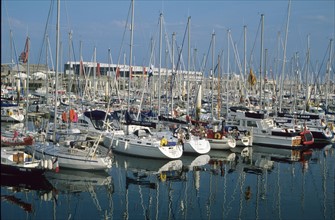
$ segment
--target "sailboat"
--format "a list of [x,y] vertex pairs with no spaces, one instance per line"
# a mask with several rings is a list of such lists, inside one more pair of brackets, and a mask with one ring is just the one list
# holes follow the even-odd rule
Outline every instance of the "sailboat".
[[[26,149],[29,152],[35,155],[36,158],[45,159],[54,161],[57,160],[60,168],[66,168],[82,170],[107,170],[112,167],[112,162],[111,158],[108,153],[98,142],[86,140],[73,141],[67,140],[62,143],[58,143],[56,139],[57,123],[57,119],[55,116],[54,121],[54,127],[53,142],[44,141],[38,142],[31,146],[27,146]],[[57,43],[56,48],[56,78],[55,82],[57,91],[58,79],[58,69],[59,37],[60,9],[60,0],[58,0],[57,11],[57,32],[56,39]],[[55,115],[57,115],[57,105],[55,105]],[[55,93],[55,100],[57,100],[57,92]]]
[[[171,136],[167,130],[166,133],[157,133],[151,130],[149,126],[153,123],[142,123],[135,120],[130,119],[128,114],[127,116],[126,120],[127,120],[124,134],[114,134],[110,137],[104,137],[109,139],[108,143],[112,143],[112,147],[113,151],[120,153],[136,156],[153,158],[170,159],[176,159],[182,157],[183,151],[181,144],[177,142],[175,138]],[[134,20],[134,1],[131,1],[132,15],[131,23],[130,56],[129,70],[130,70],[128,85],[128,97],[127,114],[129,113],[130,103],[131,76],[132,62],[132,48],[133,42]]]

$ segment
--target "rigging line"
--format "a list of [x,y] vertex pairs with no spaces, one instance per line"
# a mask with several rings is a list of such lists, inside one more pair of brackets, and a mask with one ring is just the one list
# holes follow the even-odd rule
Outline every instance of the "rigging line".
[[[123,44],[125,36],[126,30],[127,30],[127,26],[129,19],[132,6],[132,4],[130,4],[128,12],[127,19],[125,25],[124,31],[122,36],[122,40],[120,46],[118,58],[117,64],[119,65],[121,56],[121,52],[123,48]],[[132,26],[131,28],[133,28]]]
[[[149,65],[150,68],[152,64],[155,63],[155,58],[154,53],[156,46],[156,40],[152,40],[158,38],[157,36],[159,33],[160,18],[159,17],[157,24],[156,29],[157,30],[153,32],[155,33],[154,37],[151,37],[150,46],[148,48],[150,56],[149,63],[150,67]],[[152,71],[154,72],[153,68]]]
[[[156,46],[156,40],[154,40],[150,43],[152,43],[150,48],[149,46],[148,49],[149,51],[150,49],[150,57],[149,62],[150,68],[152,64],[154,59],[154,53]],[[157,39],[158,32],[159,22],[157,22],[156,30],[155,32],[156,34],[154,38],[152,39]],[[154,71],[153,68],[152,71]]]
[[[330,45],[328,45],[327,49],[323,58],[321,65],[317,74],[316,79],[318,79],[321,71],[321,67],[322,67],[325,61],[325,60],[328,53],[329,48],[330,50]],[[308,103],[311,99],[311,94],[308,98]],[[314,71],[312,64],[311,66],[312,68],[312,72],[314,72],[313,69]],[[317,81],[314,81],[314,85],[316,85]],[[321,95],[320,87],[319,90],[319,91]],[[309,65],[307,62],[306,65]],[[315,93],[317,92],[315,91],[314,91]],[[319,83],[321,83],[320,81]]]
[[164,31],[165,35],[164,33],[166,43],[166,47],[168,51],[169,56],[168,56],[170,60],[170,63],[172,63],[172,51],[168,36],[167,30],[166,29],[166,25],[164,25],[165,24],[164,17],[163,15],[162,19],[162,23],[163,23],[164,27]]
[[[48,29],[48,25],[50,20],[53,9],[54,4],[54,0],[52,0],[50,4],[47,20],[45,26],[44,33],[43,37],[44,35],[44,39],[48,34],[47,33]],[[38,61],[38,65],[37,70],[39,66],[39,65],[41,62],[42,52],[44,44],[45,43],[43,39],[42,44],[40,50]],[[46,44],[45,46],[47,46]]]
[[256,34],[254,43],[250,53],[249,65],[251,66],[251,60],[253,53],[253,51],[255,47],[256,42],[260,27],[261,27],[261,25],[262,17],[260,20]]
[[[14,47],[14,51],[15,63],[18,64],[19,62],[19,58],[16,48],[14,39],[13,35],[12,26],[10,22],[10,21],[7,8],[5,4],[5,8],[8,20],[8,25],[10,30],[11,36],[10,36],[12,39],[12,45],[10,45]],[[11,62],[13,61],[13,57],[11,57]],[[6,2],[5,0],[4,3]],[[18,68],[19,70],[19,65]]]
[[212,48],[213,38],[211,38],[211,39],[207,53],[205,57],[205,60],[203,66],[200,71],[203,72],[205,69],[207,65],[208,57],[208,56],[210,52],[211,46]]
[[[182,52],[184,44],[186,37],[187,32],[189,23],[189,18],[185,29],[185,30],[182,43],[178,56],[177,64],[176,65],[176,70],[178,70],[180,64]],[[172,72],[172,77],[170,89],[170,93],[172,94],[173,85],[174,85],[176,73],[174,72]]]

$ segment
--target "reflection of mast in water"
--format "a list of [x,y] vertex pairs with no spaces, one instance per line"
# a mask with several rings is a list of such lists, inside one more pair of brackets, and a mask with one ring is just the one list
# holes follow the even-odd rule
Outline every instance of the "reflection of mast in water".
[[257,219],[259,216],[259,208],[261,201],[259,200],[266,200],[267,196],[268,172],[274,168],[274,161],[271,160],[271,154],[268,154],[266,148],[259,148],[256,146],[252,146],[254,147],[249,147],[241,149],[242,162],[243,166],[243,171],[240,172],[241,176],[240,193],[241,193],[240,202],[240,209],[239,214],[242,215],[243,203],[243,197],[247,202],[251,198],[252,194],[250,185],[244,188],[244,184],[246,176],[242,173],[252,174],[256,174],[257,181],[256,198],[256,208],[255,213]]
[[[227,187],[227,182],[226,175],[234,171],[236,163],[236,154],[228,150],[212,150],[209,152],[210,160],[208,163],[210,167],[209,191],[209,200],[206,206],[208,211],[208,216],[212,216],[212,209],[218,206],[211,205],[220,203],[216,200],[223,198],[225,202],[222,202],[222,207],[220,210],[222,210],[221,217],[223,219],[225,219],[225,215],[228,215],[225,208]],[[224,196],[217,197],[220,193],[216,191],[218,187],[222,190],[221,185],[223,185]],[[223,180],[222,184],[217,180]],[[213,210],[217,214],[218,210]]]
[[[327,184],[328,180],[327,180],[329,169],[327,165],[327,158],[328,154],[332,154],[334,153],[334,149],[332,144],[328,145],[326,145],[323,149],[323,155],[324,153],[323,160],[323,172],[322,181],[323,197],[323,215],[324,219],[326,219],[328,215],[327,210],[327,195],[331,192],[327,192]],[[330,216],[330,219],[334,219],[334,209],[333,211],[333,216]],[[330,172],[333,174],[334,176],[334,172]],[[333,208],[335,208],[334,206]]]

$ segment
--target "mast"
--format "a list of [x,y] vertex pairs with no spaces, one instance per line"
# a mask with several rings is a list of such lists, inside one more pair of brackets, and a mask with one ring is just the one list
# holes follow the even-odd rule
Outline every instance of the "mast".
[[56,143],[56,133],[57,115],[57,107],[58,93],[57,88],[58,90],[58,74],[59,68],[58,70],[59,64],[59,41],[60,29],[59,24],[60,26],[60,0],[57,0],[57,14],[56,33],[56,63],[55,82],[55,111],[54,120],[53,139],[53,143]]
[[[173,32],[172,37],[172,69],[171,84],[172,86],[173,81],[172,83],[173,78],[174,77],[172,77],[176,70],[175,71],[174,58],[174,52],[175,48],[174,47],[175,39],[176,35],[175,32]],[[174,98],[172,97],[174,97],[173,90],[171,92],[171,114],[173,117],[174,107],[174,101],[173,103]]]
[[[284,49],[283,56],[282,68],[281,79],[282,77],[281,81],[284,82],[285,67],[286,57],[286,52],[287,40],[289,24],[290,10],[291,4],[291,0],[289,0],[288,10],[287,19],[285,35]],[[282,82],[280,87],[279,108],[279,112],[281,112],[282,104],[282,92],[284,85]]]
[[221,78],[221,67],[220,69],[221,65],[220,60],[221,60],[220,53],[218,56],[218,83],[217,90],[218,94],[217,101],[217,119],[221,118],[220,117],[221,111],[221,82],[220,84]]
[[95,98],[96,94],[96,84],[97,86],[96,79],[97,69],[96,54],[96,46],[94,46],[94,53],[93,64],[94,62],[93,67],[93,97],[92,97],[94,101],[96,97]]
[[46,40],[45,38],[46,42],[46,66],[47,70],[46,75],[46,86],[45,84],[46,88],[46,102],[47,104],[51,103],[49,101],[48,95],[49,97],[49,74],[48,59],[48,47],[49,43],[48,45],[49,40],[48,39],[48,35],[46,35]]
[[190,108],[189,104],[190,92],[189,88],[190,80],[190,60],[191,56],[190,51],[191,47],[190,49],[190,22],[191,18],[189,15],[188,20],[188,64],[187,81],[187,110],[186,115],[189,116],[189,106]]
[[[268,49],[265,49],[264,62],[264,84],[263,86],[264,90],[266,89],[266,85],[267,73],[267,61]],[[262,105],[263,110],[265,107],[265,100],[263,104]],[[265,95],[265,91],[264,94],[264,100],[266,99]]]
[[[244,78],[247,79],[247,60],[246,62],[247,58],[247,45],[246,36],[247,32],[246,32],[247,30],[247,26],[245,24],[243,30],[244,28]],[[245,93],[244,91],[245,96],[243,101],[243,105],[245,106],[245,102],[244,100],[249,97],[247,95],[248,92],[246,88],[244,86]]]
[[305,89],[306,87],[305,94],[305,111],[308,111],[309,107],[308,105],[309,95],[310,95],[309,92],[309,87],[308,80],[309,70],[310,54],[310,36],[308,33],[307,40],[307,59],[306,63],[307,67],[306,65],[305,80]]
[[[131,30],[130,37],[130,49],[129,66],[128,84],[128,95],[127,108],[127,112],[131,111],[130,110],[130,93],[132,77],[132,55],[133,51],[132,50],[133,44],[133,40],[134,22],[134,0],[131,0],[131,6],[132,12],[131,17],[130,32]],[[129,127],[127,124],[127,134],[129,134]]]
[[215,57],[214,56],[215,40],[215,33],[213,30],[212,37],[212,68],[211,72],[212,80],[212,86],[211,103],[211,114],[213,120],[214,118],[214,67],[215,69],[214,65],[214,61]]
[[328,100],[329,96],[328,95],[330,79],[331,68],[332,64],[331,66],[332,56],[332,45],[333,39],[330,39],[329,45],[330,49],[329,54],[329,59],[327,64],[326,81],[327,79],[326,84],[326,101],[325,105],[327,112],[328,110]]
[[132,56],[133,52],[132,50],[133,44],[133,40],[134,22],[134,0],[131,0],[131,6],[132,10],[131,19],[130,32],[131,30],[130,37],[130,51],[129,64],[129,68],[128,85],[128,96],[127,111],[131,110],[130,109],[130,90],[131,84],[132,66]]
[[[25,120],[26,124],[25,128],[28,129],[28,111],[29,103],[28,94],[30,94],[29,89],[29,82],[30,70],[29,63],[30,65],[29,59],[28,57],[27,62],[27,71],[26,88],[26,109]],[[31,38],[27,37],[28,51],[27,51],[29,54],[30,46],[30,39]],[[18,101],[19,103],[19,100]]]
[[158,84],[159,82],[158,87],[158,116],[160,116],[161,104],[161,70],[162,54],[162,13],[160,13],[160,31],[159,48],[159,73],[158,78],[159,76]]
[[[232,30],[228,29],[227,36],[227,76],[225,86],[226,84],[226,114],[228,114],[229,105],[228,107],[229,100],[228,83],[229,77],[230,67],[229,69],[230,61],[230,49],[229,42],[231,31]],[[221,99],[221,94],[219,98]],[[221,111],[221,107],[220,105],[220,109]],[[219,116],[220,118],[220,115]]]
[[263,110],[262,97],[262,74],[263,58],[263,50],[264,28],[264,14],[261,14],[261,39],[260,60],[259,74],[260,78],[260,85],[259,89],[260,93],[260,101],[261,107]]

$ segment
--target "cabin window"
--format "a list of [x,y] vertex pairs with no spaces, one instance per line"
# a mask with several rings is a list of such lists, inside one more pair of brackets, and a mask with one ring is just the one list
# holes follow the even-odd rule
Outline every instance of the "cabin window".
[[80,119],[79,119],[78,123],[87,124],[88,124],[88,122],[84,120]]
[[250,127],[257,127],[257,125],[255,121],[247,121],[247,126]]

